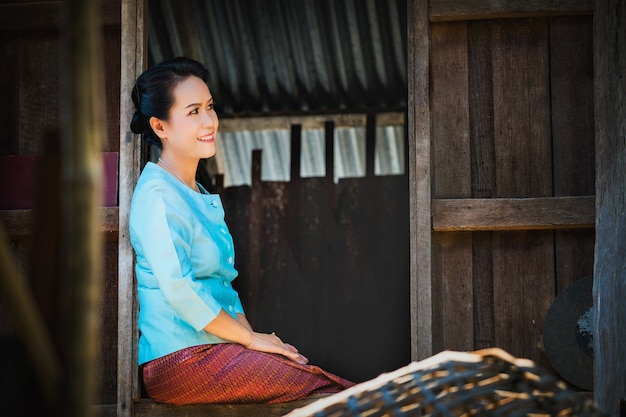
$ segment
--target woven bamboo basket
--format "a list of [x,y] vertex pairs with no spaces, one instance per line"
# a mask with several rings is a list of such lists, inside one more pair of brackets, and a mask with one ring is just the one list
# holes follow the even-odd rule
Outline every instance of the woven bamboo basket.
[[565,383],[538,368],[533,361],[515,358],[497,347],[468,353],[448,351],[442,352],[423,361],[412,363],[391,373],[382,374],[378,377],[333,395],[325,397],[289,413],[284,417],[329,417],[352,416],[374,417],[435,416],[603,416],[590,398],[567,388]]

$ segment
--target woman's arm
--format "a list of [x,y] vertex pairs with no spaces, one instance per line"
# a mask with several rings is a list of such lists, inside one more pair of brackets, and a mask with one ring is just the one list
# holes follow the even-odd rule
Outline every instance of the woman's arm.
[[281,339],[274,334],[267,334],[254,332],[243,314],[238,314],[238,319],[234,318],[222,310],[215,319],[205,326],[204,330],[213,334],[219,337],[242,345],[249,349],[265,352],[279,354],[298,363],[306,364],[309,359],[298,353],[296,348],[288,344],[283,343]]
[[253,332],[252,326],[251,326],[246,317],[245,314],[239,313],[237,313],[237,321],[238,321],[245,327],[252,332]]

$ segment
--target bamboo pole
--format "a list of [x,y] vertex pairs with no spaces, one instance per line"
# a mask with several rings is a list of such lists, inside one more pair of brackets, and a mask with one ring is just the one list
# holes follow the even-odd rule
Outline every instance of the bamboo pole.
[[64,344],[62,348],[66,379],[62,389],[63,407],[61,415],[75,417],[92,416],[98,387],[99,305],[101,258],[101,247],[97,206],[99,202],[102,167],[98,155],[101,145],[101,135],[104,130],[103,79],[101,36],[101,23],[98,18],[99,4],[98,0],[68,0],[65,4],[65,26],[67,30],[63,61],[67,66],[62,73],[66,77],[63,84],[65,101],[62,146],[62,204],[63,208],[62,231],[62,308]]

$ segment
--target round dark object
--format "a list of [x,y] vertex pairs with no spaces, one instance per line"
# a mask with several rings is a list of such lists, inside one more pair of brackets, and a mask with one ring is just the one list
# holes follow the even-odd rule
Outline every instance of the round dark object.
[[546,356],[556,371],[564,380],[577,387],[589,391],[593,391],[593,316],[592,277],[586,277],[575,282],[564,290],[553,302],[548,311],[543,325],[543,339]]

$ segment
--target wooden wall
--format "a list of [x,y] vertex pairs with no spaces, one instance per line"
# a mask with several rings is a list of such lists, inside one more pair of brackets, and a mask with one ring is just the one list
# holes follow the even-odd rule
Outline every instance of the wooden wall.
[[592,17],[584,15],[434,22],[430,23],[430,111],[432,151],[432,353],[446,349],[469,350],[497,345],[518,357],[529,358],[549,367],[542,350],[542,327],[547,310],[559,292],[575,281],[593,274],[594,233],[593,226],[594,164],[593,75]]
[[[31,288],[50,332],[58,347],[61,327],[58,301],[60,284],[58,250],[60,211],[59,193],[60,161],[59,141],[64,99],[60,94],[63,77],[63,3],[56,1],[14,3],[0,5],[0,49],[4,52],[0,65],[0,88],[3,98],[0,102],[0,122],[4,128],[0,136],[0,156],[38,156],[37,162],[32,166],[35,183],[31,185],[37,194],[32,206],[17,210],[0,207],[0,221],[7,230],[21,275]],[[117,207],[103,207],[104,254],[101,316],[102,320],[101,403],[116,403],[117,322]],[[119,152],[120,62],[120,3],[108,1],[102,4],[104,74],[106,86],[106,114],[101,115],[105,119],[106,131],[102,152]],[[0,300],[0,333],[10,341],[14,336],[12,319]],[[21,182],[23,178],[11,175],[1,181]],[[24,387],[13,387],[26,395]]]
[[408,246],[408,210],[407,175],[374,176],[374,164],[376,116],[371,114],[367,122],[366,177],[341,179],[336,185],[333,181],[333,122],[326,123],[326,177],[300,178],[300,155],[301,125],[292,126],[291,182],[260,182],[260,152],[255,150],[253,186],[230,187],[221,191],[228,222],[234,237],[237,256],[235,262],[241,276],[235,282],[251,324],[260,331],[275,332],[298,348],[314,363],[351,380],[364,381],[407,364],[410,360],[410,338]]

